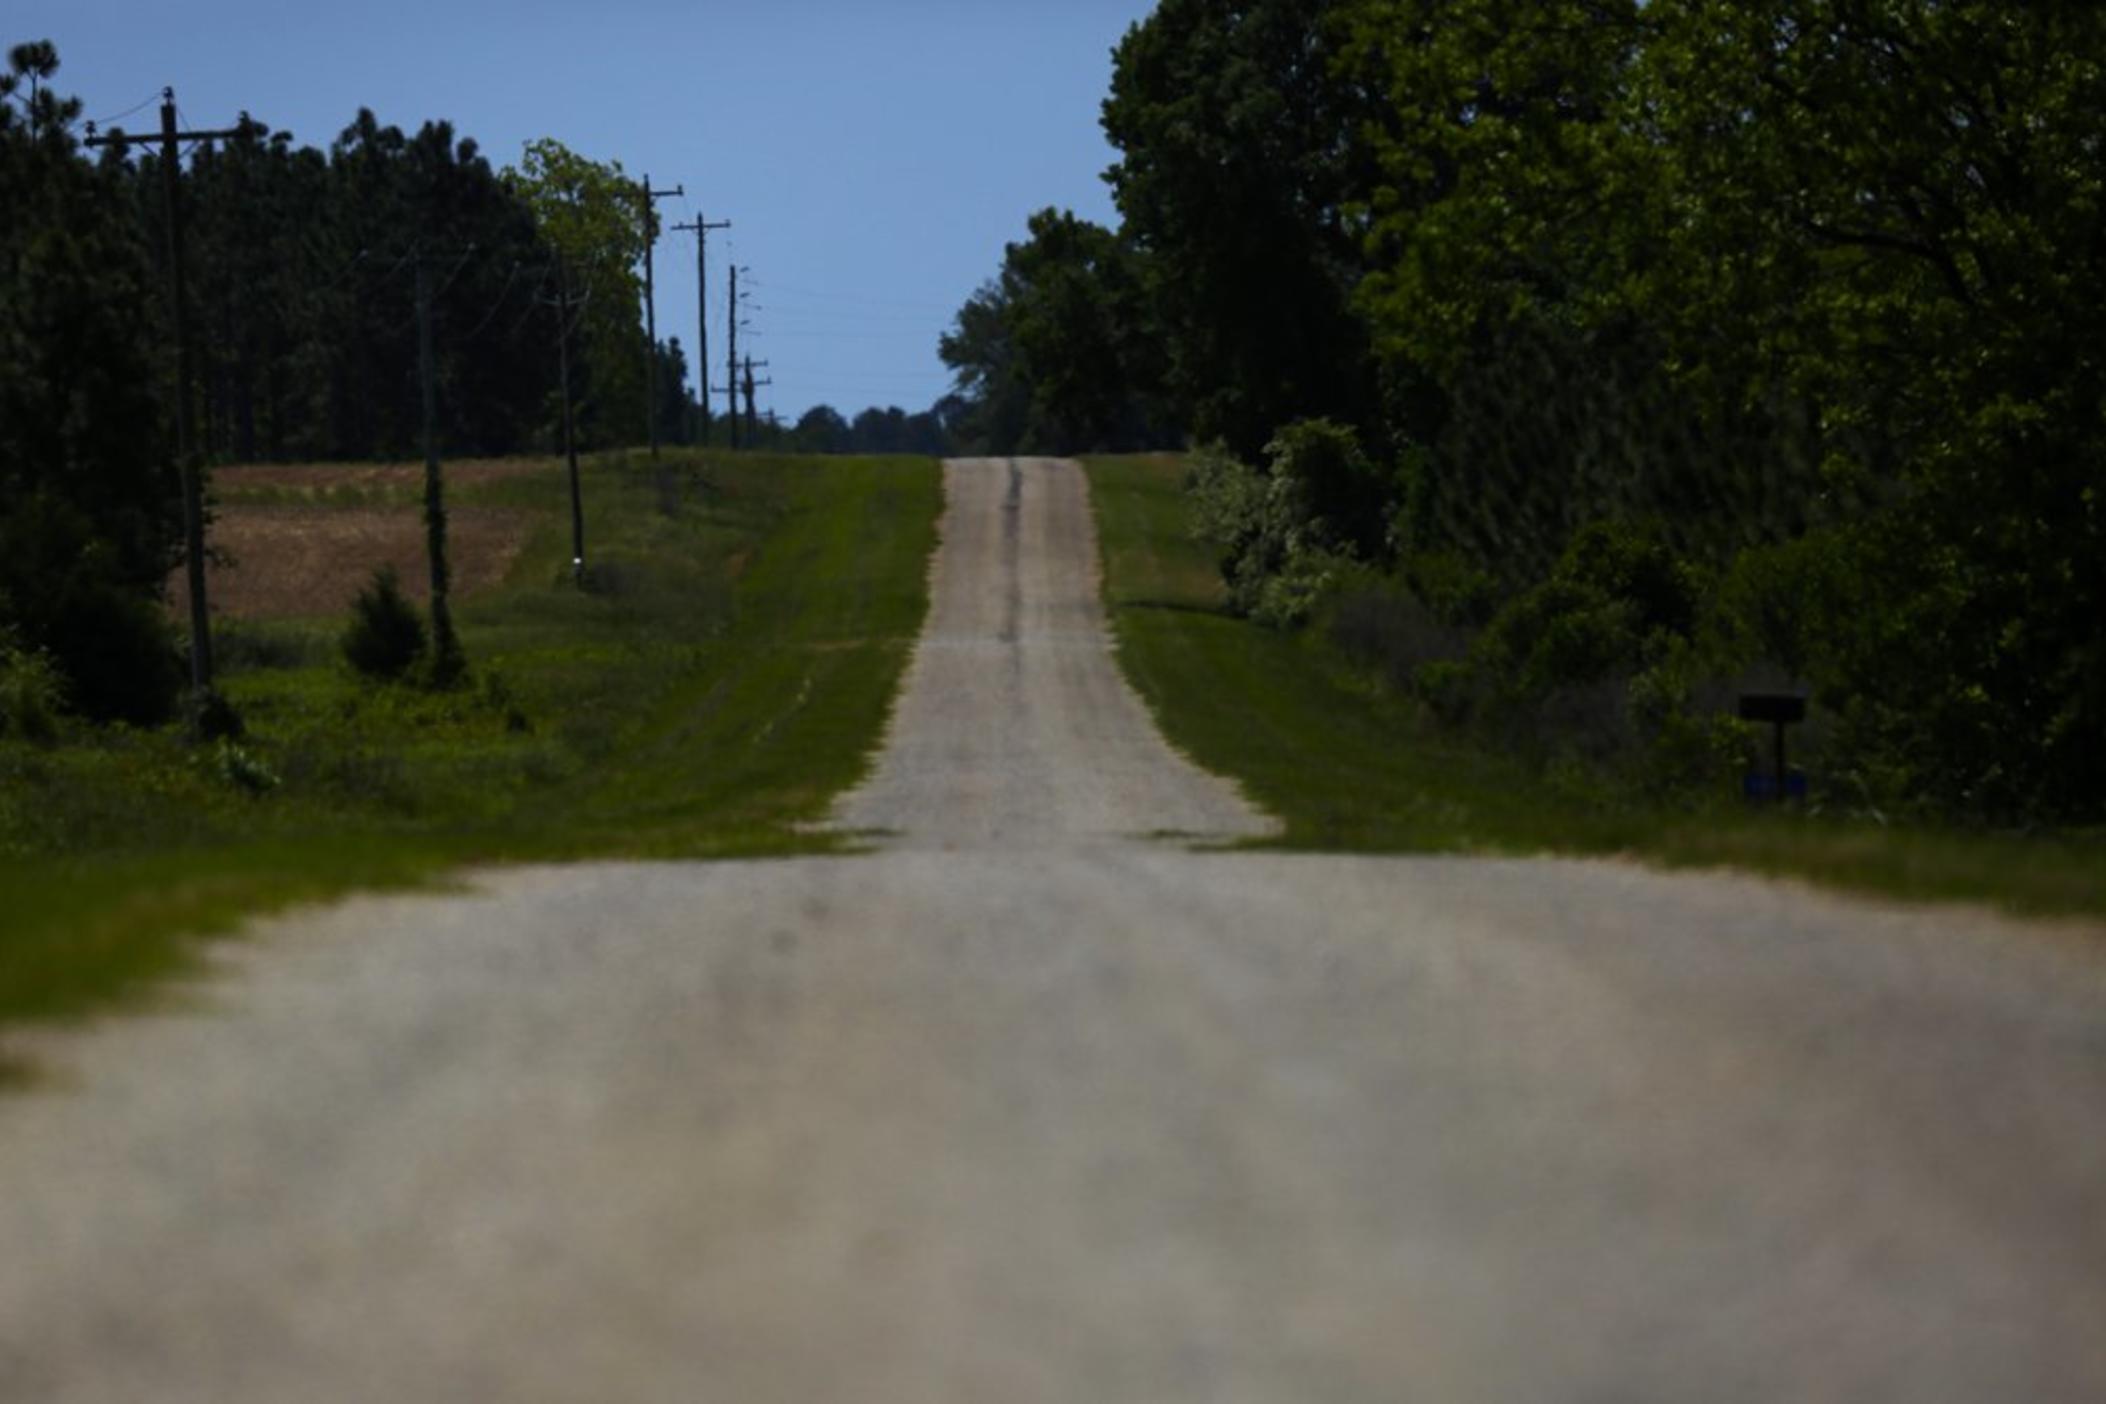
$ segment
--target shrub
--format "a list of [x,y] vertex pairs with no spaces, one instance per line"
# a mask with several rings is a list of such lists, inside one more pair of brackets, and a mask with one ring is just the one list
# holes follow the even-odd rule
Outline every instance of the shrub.
[[1445,551],[1414,552],[1403,557],[1401,575],[1413,595],[1441,621],[1457,628],[1478,629],[1487,624],[1497,608],[1497,583],[1493,576],[1455,552]]
[[196,739],[204,741],[221,741],[239,738],[245,734],[245,723],[230,701],[215,689],[209,687],[189,694],[185,702],[185,715],[190,732]]
[[45,646],[66,679],[69,704],[88,719],[146,726],[161,723],[173,715],[183,686],[183,671],[162,608],[155,600],[100,583],[69,592],[60,602]]
[[1352,431],[1319,419],[1287,427],[1267,447],[1268,467],[1256,470],[1218,449],[1202,450],[1188,478],[1194,536],[1219,548],[1218,561],[1234,611],[1276,627],[1294,627],[1306,622],[1324,596],[1345,578],[1352,563],[1380,553],[1385,523],[1385,481],[1361,452]]
[[281,784],[281,777],[252,753],[228,739],[221,739],[214,753],[213,767],[221,780],[252,795],[263,795]]
[[1375,559],[1385,548],[1393,482],[1364,454],[1354,430],[1325,419],[1296,422],[1280,430],[1265,449],[1271,479],[1284,486],[1300,526],[1316,545],[1362,559]]
[[1248,614],[1256,622],[1278,629],[1295,629],[1308,621],[1321,605],[1354,570],[1354,561],[1348,555],[1291,543],[1282,567],[1261,580]]
[[1699,573],[1675,555],[1650,528],[1634,524],[1594,523],[1576,532],[1549,578],[1513,599],[1496,615],[1476,649],[1476,660],[1497,677],[1504,690],[1522,697],[1539,697],[1557,687],[1589,684],[1616,672],[1635,673],[1653,664],[1679,640],[1686,641],[1694,634],[1702,595]]
[[12,634],[0,633],[0,735],[11,734],[42,744],[56,740],[58,719],[65,702],[65,680],[46,653],[21,648]]
[[376,570],[368,587],[360,591],[354,603],[351,620],[342,638],[342,650],[348,662],[360,675],[385,680],[401,679],[425,652],[428,637],[421,617],[400,591],[398,576],[390,565]]

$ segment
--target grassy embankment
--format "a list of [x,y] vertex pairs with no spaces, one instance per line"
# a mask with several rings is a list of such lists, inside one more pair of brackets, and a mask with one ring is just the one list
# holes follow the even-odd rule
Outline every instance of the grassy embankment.
[[[473,682],[449,694],[361,682],[337,655],[343,617],[235,622],[222,635],[222,687],[246,719],[248,734],[231,749],[187,747],[172,733],[70,731],[54,748],[0,741],[0,1022],[78,1014],[186,966],[200,934],[225,931],[251,914],[356,888],[424,883],[463,863],[610,856],[758,855],[825,849],[836,840],[799,830],[866,766],[926,606],[925,571],[941,490],[934,462],[668,454],[661,470],[616,457],[588,464],[585,483],[594,588],[570,586],[567,499],[559,466],[477,483],[451,496],[455,506],[500,506],[528,513],[532,532],[500,588],[456,604]],[[263,501],[416,513],[415,489],[290,491],[277,484]]]
[[1437,729],[1419,707],[1360,678],[1318,637],[1286,635],[1231,617],[1210,554],[1187,535],[1180,460],[1155,456],[1094,459],[1088,466],[1104,554],[1105,591],[1122,665],[1171,740],[1208,768],[1233,778],[1286,825],[1279,847],[1344,850],[1623,853],[1674,866],[1730,866],[1911,899],[1979,900],[2026,912],[2106,915],[2106,845],[2097,837],[2028,837],[1754,811],[1734,800],[1678,809],[1588,794],[1554,784],[1518,761]]

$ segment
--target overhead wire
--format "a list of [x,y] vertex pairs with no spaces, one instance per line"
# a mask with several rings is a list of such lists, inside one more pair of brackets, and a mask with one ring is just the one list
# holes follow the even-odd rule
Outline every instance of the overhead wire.
[[160,98],[161,93],[157,90],[138,103],[111,117],[96,119],[94,125],[98,128],[106,127],[122,120],[151,105]]
[[488,311],[472,331],[460,338],[458,344],[463,345],[471,342],[487,328],[504,306],[517,280],[521,264],[514,259],[507,272],[505,282]]

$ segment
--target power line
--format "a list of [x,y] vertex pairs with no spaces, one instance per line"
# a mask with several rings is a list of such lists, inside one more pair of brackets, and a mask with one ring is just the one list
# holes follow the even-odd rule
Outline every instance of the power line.
[[948,316],[956,308],[944,308],[932,302],[841,294],[779,283],[762,282],[756,285],[764,288],[824,300],[884,306],[937,310]]
[[160,95],[156,93],[151,93],[137,104],[113,116],[94,120],[94,125],[107,126],[126,118],[153,104]]
[[492,322],[507,300],[520,272],[521,264],[515,260],[508,269],[504,285],[489,310],[478,323],[475,328],[460,339],[462,344],[472,341]]

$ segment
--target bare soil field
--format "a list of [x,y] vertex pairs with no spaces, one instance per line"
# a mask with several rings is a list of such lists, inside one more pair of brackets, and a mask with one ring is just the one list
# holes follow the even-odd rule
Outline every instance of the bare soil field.
[[[429,589],[421,506],[422,464],[243,465],[214,471],[216,506],[209,541],[222,560],[208,567],[208,591],[214,611],[227,617],[249,619],[326,615],[343,611],[379,566],[393,565],[408,592],[419,595]],[[449,543],[455,595],[471,595],[500,583],[532,530],[535,514],[521,508],[454,505],[449,508]],[[450,491],[548,469],[548,463],[508,458],[447,464],[446,479]],[[179,615],[188,609],[188,588],[180,569],[170,577],[169,607]]]
[[[321,463],[241,465],[215,469],[211,476],[213,492],[224,501],[235,502],[246,496],[294,492],[310,493],[319,498],[334,494],[361,494],[421,497],[424,473],[422,462],[376,464]],[[448,461],[443,469],[448,490],[471,488],[494,481],[559,471],[555,460],[516,458]]]

